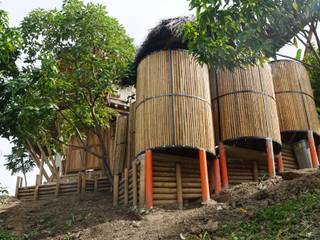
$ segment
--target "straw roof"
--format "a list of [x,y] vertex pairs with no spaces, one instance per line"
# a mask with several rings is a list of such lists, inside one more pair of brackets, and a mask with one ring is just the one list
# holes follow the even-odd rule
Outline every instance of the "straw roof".
[[162,50],[175,49],[187,49],[187,44],[183,40],[182,32],[184,23],[194,20],[194,16],[182,16],[184,17],[179,17],[162,20],[157,26],[150,31],[146,39],[141,46],[138,51],[135,60],[136,67],[142,59],[148,55],[154,52]]

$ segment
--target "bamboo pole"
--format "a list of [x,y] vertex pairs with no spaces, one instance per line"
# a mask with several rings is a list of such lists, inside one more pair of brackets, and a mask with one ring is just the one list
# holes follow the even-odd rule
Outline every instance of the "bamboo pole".
[[252,164],[252,169],[253,179],[254,181],[258,181],[259,174],[258,163],[257,161],[253,161]]
[[313,135],[313,131],[308,131],[308,143],[310,151],[312,163],[313,168],[318,168],[319,166],[319,162],[317,154],[314,140]]
[[276,158],[277,159],[278,173],[282,173],[284,171],[283,162],[282,155],[283,154],[279,153]]
[[224,148],[224,144],[221,142],[220,141],[219,148],[219,161],[220,165],[221,179],[222,189],[224,189],[228,188],[229,182],[228,178],[227,165],[227,158],[226,153]]
[[139,196],[139,207],[140,209],[144,207],[145,203],[145,171],[145,160],[144,158],[140,160],[140,179]]
[[128,187],[128,168],[125,168],[124,173],[124,204],[127,205],[128,205],[129,199],[129,195],[128,197],[129,192]]
[[145,188],[146,204],[146,208],[149,209],[153,208],[153,183],[152,160],[152,155],[153,155],[151,150],[147,150],[145,154]]
[[214,188],[214,192],[217,193],[221,192],[221,179],[220,172],[219,159],[214,159],[213,162],[213,176]]
[[206,152],[204,149],[200,149],[199,152],[199,159],[200,171],[201,181],[202,197],[202,201],[203,203],[207,203],[210,199],[209,183],[208,178],[208,172],[207,165]]
[[268,172],[269,177],[275,177],[275,167],[274,160],[273,145],[272,140],[271,138],[267,138],[266,141],[266,156]]
[[113,205],[114,207],[118,206],[119,198],[119,175],[117,174],[118,175],[114,175],[113,190]]
[[136,207],[137,207],[137,165],[136,161],[133,161],[132,164],[132,181],[133,197],[133,206]]

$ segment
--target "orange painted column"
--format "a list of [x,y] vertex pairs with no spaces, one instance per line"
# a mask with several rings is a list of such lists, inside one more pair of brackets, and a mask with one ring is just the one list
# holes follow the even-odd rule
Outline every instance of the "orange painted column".
[[318,168],[319,166],[319,162],[317,154],[314,140],[313,135],[313,131],[308,131],[308,143],[310,151],[311,159],[313,167],[314,168]]
[[207,165],[206,152],[204,149],[200,149],[199,152],[199,157],[200,173],[201,181],[202,197],[202,201],[205,203],[209,201],[210,199],[209,183],[208,176],[208,170]]
[[282,155],[280,152],[277,157],[278,172],[278,173],[282,173],[284,171],[283,166],[283,162]]
[[220,167],[221,177],[222,189],[224,189],[228,188],[229,183],[228,180],[227,165],[227,161],[225,149],[223,144],[222,141],[219,145],[219,155]]
[[273,145],[272,140],[271,138],[267,138],[266,141],[266,155],[267,165],[268,173],[269,177],[275,177],[275,165],[274,160]]
[[217,193],[221,192],[221,179],[220,172],[219,159],[214,159],[213,162],[213,174],[214,188],[214,192]]
[[145,154],[145,192],[146,208],[149,209],[153,208],[153,186],[152,161],[152,150],[147,150]]

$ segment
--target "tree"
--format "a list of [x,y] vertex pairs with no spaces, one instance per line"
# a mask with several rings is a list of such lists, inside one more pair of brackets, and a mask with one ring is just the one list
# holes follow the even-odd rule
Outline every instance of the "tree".
[[[106,103],[108,95],[113,93],[115,88],[122,78],[126,77],[129,71],[129,67],[133,60],[135,49],[132,42],[116,19],[108,16],[105,7],[91,3],[85,4],[79,0],[69,0],[64,2],[61,10],[48,10],[38,9],[31,12],[22,22],[20,29],[23,41],[22,52],[25,56],[23,69],[18,76],[5,82],[5,90],[10,97],[9,103],[0,114],[0,120],[6,123],[0,132],[8,138],[16,138],[26,146],[38,146],[62,152],[65,146],[70,146],[68,143],[71,137],[75,135],[81,140],[82,145],[73,147],[81,148],[101,159],[106,173],[112,183],[111,173],[107,162],[107,146],[103,132],[116,113]],[[101,153],[93,152],[85,143],[85,137],[88,132],[95,134],[100,141]]]
[[[225,66],[231,68],[257,64],[277,55],[278,50],[291,41],[295,45],[294,36],[309,45],[308,35],[305,27],[309,24],[318,22],[320,13],[320,0],[283,0],[271,0],[267,1],[251,0],[244,1],[240,0],[227,1],[221,0],[189,0],[191,8],[196,10],[196,20],[187,24],[184,33],[186,39],[193,54],[201,61],[214,67]],[[310,24],[310,30],[315,25]],[[302,35],[307,41],[301,39]]]
[[19,55],[19,51],[21,40],[18,30],[14,28],[10,28],[8,22],[8,17],[6,12],[0,9],[0,81],[3,81],[3,77],[13,76],[18,73],[18,69],[15,63]]
[[25,186],[27,186],[27,182],[26,173],[32,171],[33,167],[34,169],[35,164],[33,160],[29,154],[28,154],[23,146],[15,145],[17,146],[12,147],[10,155],[5,155],[7,163],[5,165],[8,170],[11,171],[11,175],[18,174],[16,173],[22,172],[24,176],[25,184]]

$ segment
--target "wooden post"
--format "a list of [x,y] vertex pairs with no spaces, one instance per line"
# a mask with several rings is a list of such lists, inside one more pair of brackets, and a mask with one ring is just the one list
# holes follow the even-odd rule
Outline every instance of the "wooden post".
[[139,207],[140,209],[144,207],[145,203],[145,159],[141,159],[140,162],[140,178],[139,195]]
[[177,193],[177,197],[178,207],[181,211],[183,208],[183,200],[182,185],[181,168],[180,164],[178,162],[176,165],[176,177]]
[[205,203],[209,201],[210,199],[209,185],[208,176],[207,161],[206,156],[206,152],[204,149],[200,149],[199,152],[199,156],[200,174],[201,180],[202,198],[202,202]]
[[82,173],[82,180],[81,189],[81,193],[82,195],[85,194],[86,190],[86,174],[84,173]]
[[20,177],[18,176],[16,180],[16,186],[15,193],[15,197],[18,198],[20,185]]
[[56,182],[55,197],[58,197],[59,193],[60,183],[60,177],[57,177]]
[[318,168],[319,166],[319,162],[316,150],[313,134],[313,131],[309,130],[308,133],[308,143],[310,151],[311,159],[313,168]]
[[146,190],[145,194],[146,198],[146,208],[149,209],[153,208],[153,187],[152,164],[152,152],[151,150],[147,150],[145,156],[145,186]]
[[80,194],[81,192],[81,183],[82,177],[80,172],[78,175],[78,183],[77,190],[77,194]]
[[40,162],[40,166],[39,179],[39,185],[43,184],[42,183],[42,179],[44,167],[44,160],[41,156]]
[[275,166],[274,159],[273,146],[272,139],[270,138],[266,138],[266,155],[267,165],[268,173],[269,177],[275,177]]
[[281,151],[277,156],[276,158],[277,160],[278,173],[282,173],[284,171],[283,162]]
[[94,193],[97,193],[98,191],[98,182],[99,176],[95,175],[94,178]]
[[221,192],[221,179],[220,172],[219,159],[214,159],[213,162],[213,176],[214,188],[214,192],[217,193]]
[[253,179],[254,181],[258,181],[259,173],[258,167],[258,163],[255,159],[253,162],[252,160],[252,169]]
[[136,161],[133,161],[132,164],[132,180],[133,196],[133,206],[136,207],[137,207],[137,168]]
[[113,205],[114,207],[118,206],[119,194],[119,176],[117,173],[115,176],[114,174],[113,190]]
[[22,188],[23,179],[24,178],[20,177],[19,188]]
[[320,158],[320,145],[318,145],[317,147],[317,151],[318,161]]
[[36,175],[36,185],[34,191],[34,200],[37,200],[38,198],[39,191],[39,187],[41,179],[40,180],[40,175],[38,175],[40,174]]
[[124,171],[124,205],[128,205],[129,200],[129,196],[127,195],[129,194],[128,187],[129,187],[128,184],[129,186],[128,177],[128,168],[125,168]]
[[227,158],[224,146],[225,145],[221,142],[220,141],[219,148],[219,156],[220,169],[221,177],[222,189],[224,189],[228,188],[229,183],[228,181],[227,164]]

